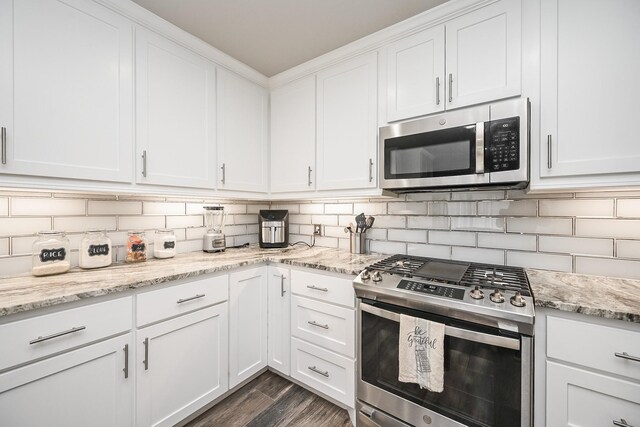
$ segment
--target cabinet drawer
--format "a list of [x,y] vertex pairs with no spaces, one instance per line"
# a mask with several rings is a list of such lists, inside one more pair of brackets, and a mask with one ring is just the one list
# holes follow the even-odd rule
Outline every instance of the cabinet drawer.
[[24,363],[124,332],[130,330],[132,326],[131,314],[132,310],[132,302],[131,297],[119,299],[66,310],[10,323],[0,326],[0,340],[3,349],[0,353],[0,370]]
[[291,270],[291,284],[293,293],[325,301],[350,307],[355,307],[355,296],[353,288],[352,280],[301,271]]
[[298,339],[292,337],[291,372],[292,377],[350,407],[354,408],[354,394],[355,386],[354,361]]
[[640,384],[567,366],[552,362],[547,362],[547,426],[614,426],[613,421],[619,422],[623,419],[631,426],[640,426]]
[[141,294],[137,296],[137,327],[179,315],[214,304],[228,300],[228,275],[223,275],[203,279]]
[[547,316],[547,356],[553,358],[621,375],[640,380],[640,361],[635,361],[614,355],[626,353],[632,356],[640,357],[640,332],[637,332],[549,316]]
[[293,295],[292,302],[291,330],[292,335],[349,357],[355,357],[355,314],[354,310],[325,303]]

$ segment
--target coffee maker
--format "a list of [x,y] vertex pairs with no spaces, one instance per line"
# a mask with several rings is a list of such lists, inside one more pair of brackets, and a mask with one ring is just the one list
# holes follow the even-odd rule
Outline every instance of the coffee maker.
[[223,228],[226,216],[223,206],[204,206],[205,216],[207,231],[203,237],[203,251],[208,252],[215,252],[224,251],[226,247],[226,238],[222,231],[222,226]]
[[286,248],[289,243],[289,231],[288,210],[259,210],[259,244],[261,248]]

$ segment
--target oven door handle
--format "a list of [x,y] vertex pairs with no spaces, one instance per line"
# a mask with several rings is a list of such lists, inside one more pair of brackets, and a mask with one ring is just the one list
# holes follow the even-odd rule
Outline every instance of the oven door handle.
[[[445,335],[454,337],[469,341],[515,350],[520,350],[520,342],[518,339],[494,335],[463,329],[447,325],[445,325]],[[365,312],[399,323],[400,321],[400,314],[369,305],[365,303],[360,303],[360,309]]]

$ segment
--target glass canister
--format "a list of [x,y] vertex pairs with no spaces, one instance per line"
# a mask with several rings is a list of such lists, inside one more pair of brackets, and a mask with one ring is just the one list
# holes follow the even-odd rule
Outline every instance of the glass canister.
[[156,231],[154,242],[154,257],[162,259],[165,258],[170,258],[176,256],[176,238],[173,230],[167,229],[162,229]]
[[111,265],[112,261],[112,243],[110,239],[103,230],[89,230],[85,232],[80,244],[79,259],[79,267],[86,269],[105,267]]
[[126,262],[141,262],[146,261],[147,257],[147,243],[144,231],[128,231],[127,248],[127,255]]
[[52,231],[43,231],[38,233],[38,239],[33,243],[32,250],[32,274],[35,276],[43,276],[63,273],[68,271],[71,267],[70,258],[70,243],[64,232]]

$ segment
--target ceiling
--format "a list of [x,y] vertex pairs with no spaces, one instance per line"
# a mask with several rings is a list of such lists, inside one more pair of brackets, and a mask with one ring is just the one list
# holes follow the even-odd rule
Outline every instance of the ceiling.
[[269,77],[372,33],[443,3],[448,0],[132,0],[143,7]]

